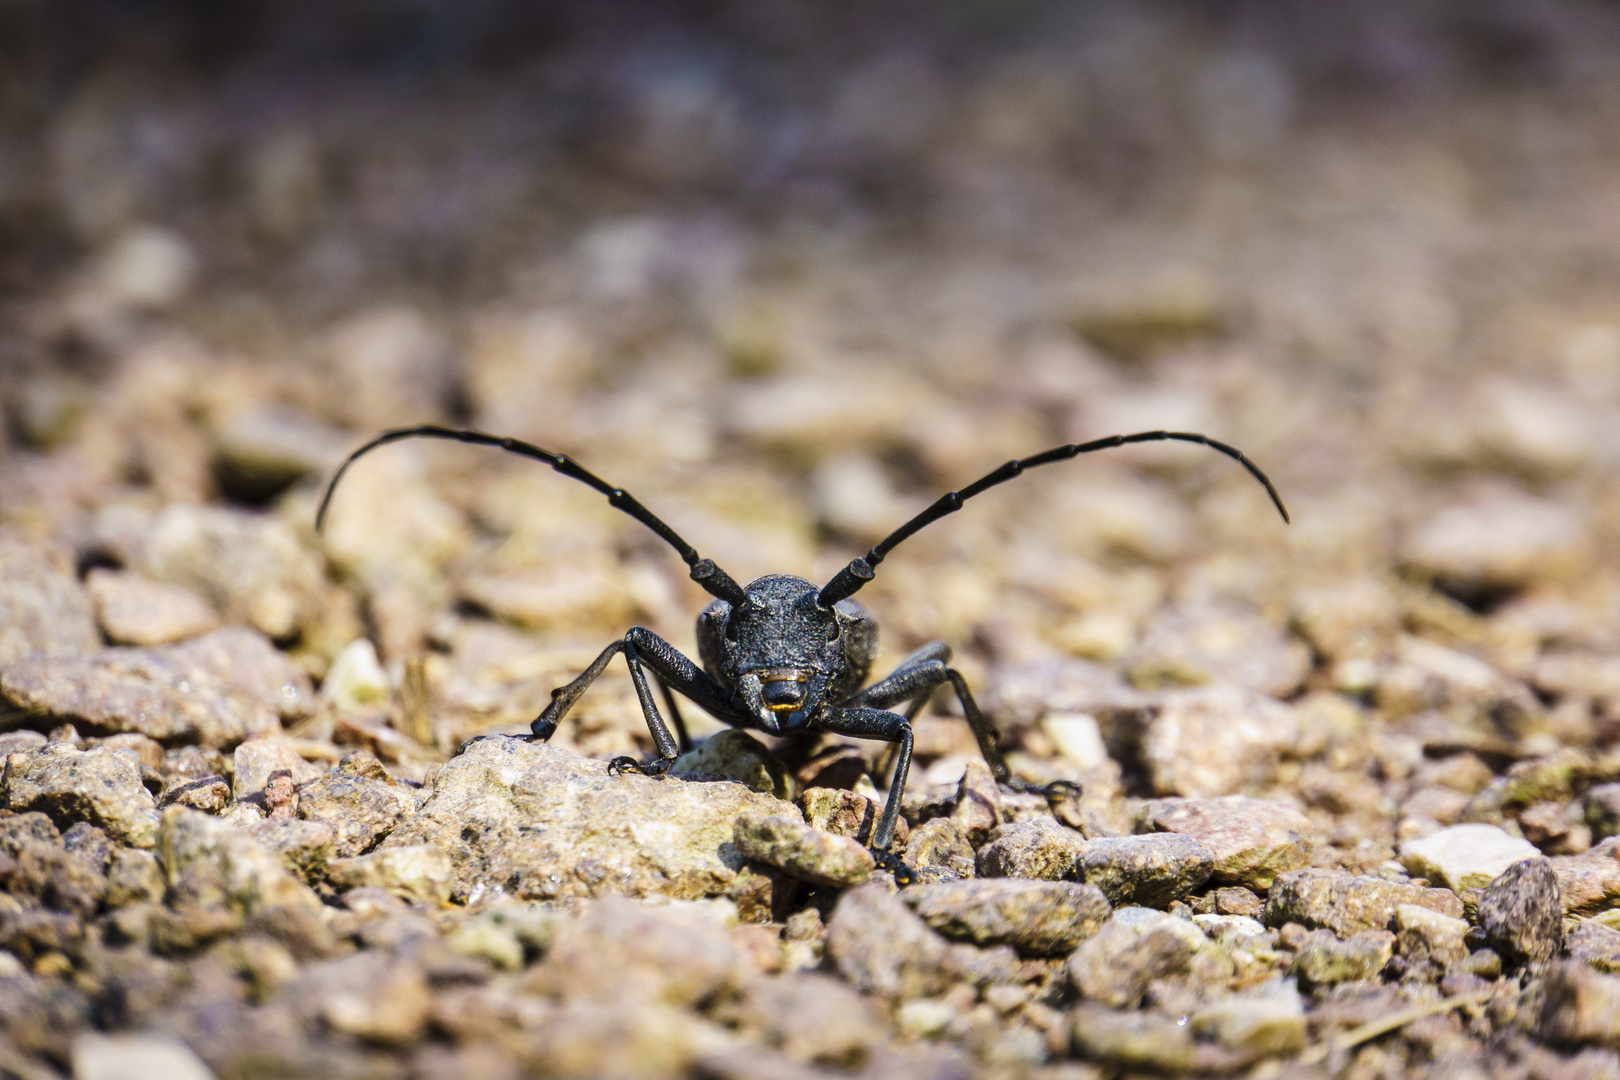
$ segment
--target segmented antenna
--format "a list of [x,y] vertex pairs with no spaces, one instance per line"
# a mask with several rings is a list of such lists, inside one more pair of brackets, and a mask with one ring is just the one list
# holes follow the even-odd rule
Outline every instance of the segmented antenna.
[[875,576],[875,569],[895,547],[928,525],[960,509],[965,501],[1034,467],[1067,460],[1082,454],[1137,443],[1160,441],[1179,441],[1200,444],[1222,453],[1238,462],[1263,486],[1285,522],[1289,522],[1289,515],[1271,479],[1244,454],[1234,447],[1201,434],[1163,431],[1152,431],[1126,435],[1116,435],[1080,444],[1069,444],[1023,459],[1012,460],[964,488],[947,493],[837,573],[819,593],[818,604],[828,607],[854,594]]
[[339,468],[325,490],[315,520],[316,532],[320,532],[337,485],[350,466],[359,458],[373,450],[391,443],[419,437],[435,438],[491,447],[548,464],[557,472],[587,484],[607,497],[609,503],[648,527],[676,550],[689,567],[691,578],[713,595],[739,608],[746,600],[746,593],[740,585],[710,559],[704,558],[669,526],[626,491],[610,484],[584,468],[567,455],[553,452],[520,440],[473,431],[452,429],[433,425],[388,430],[353,452]]

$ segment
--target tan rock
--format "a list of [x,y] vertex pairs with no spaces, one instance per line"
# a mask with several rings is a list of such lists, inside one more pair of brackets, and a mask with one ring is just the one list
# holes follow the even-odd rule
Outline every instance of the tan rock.
[[1297,808],[1287,803],[1236,796],[1216,798],[1155,800],[1143,806],[1137,817],[1138,831],[1157,830],[1190,836],[1204,845],[1213,858],[1211,880],[1222,885],[1247,885],[1263,891],[1268,889],[1277,874],[1309,866],[1314,849],[1311,822]]
[[313,706],[308,678],[258,632],[232,626],[183,643],[146,649],[115,647],[76,657],[33,656],[0,670],[0,695],[17,706],[97,732],[138,732],[161,742],[194,741],[210,747],[229,747],[253,735],[279,730],[283,721],[307,717]]
[[142,646],[160,645],[195,637],[219,626],[219,616],[212,606],[196,593],[182,587],[153,581],[139,575],[96,568],[87,576],[86,585],[102,630],[113,643]]
[[382,848],[434,842],[452,854],[452,897],[460,901],[498,891],[521,898],[544,899],[612,892],[692,898],[723,895],[744,860],[733,844],[735,821],[749,811],[798,816],[796,808],[731,781],[690,781],[670,776],[610,775],[605,762],[584,759],[558,747],[499,737],[476,740],[444,767],[423,807],[394,830]]

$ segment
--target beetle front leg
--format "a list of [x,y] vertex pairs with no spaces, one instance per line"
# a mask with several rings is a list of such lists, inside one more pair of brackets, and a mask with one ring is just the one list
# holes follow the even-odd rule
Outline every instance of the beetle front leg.
[[907,717],[880,709],[868,707],[834,707],[818,720],[817,726],[826,731],[857,738],[881,740],[898,744],[898,753],[884,809],[872,832],[870,847],[882,866],[895,872],[898,880],[905,869],[902,863],[898,870],[891,863],[899,862],[887,851],[892,841],[912,756],[913,734]]

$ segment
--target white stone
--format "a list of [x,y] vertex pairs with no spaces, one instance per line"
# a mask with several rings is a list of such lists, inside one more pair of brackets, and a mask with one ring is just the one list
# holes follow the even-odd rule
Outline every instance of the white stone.
[[334,660],[323,681],[320,694],[322,701],[341,711],[353,711],[386,703],[390,699],[391,688],[387,675],[380,662],[374,645],[369,639],[359,638],[344,647]]
[[287,739],[279,735],[272,735],[240,743],[233,753],[233,796],[237,801],[262,792],[272,775],[283,770],[289,772],[295,785],[315,779],[323,773],[322,769],[299,756]]
[[956,1009],[946,1002],[938,999],[918,999],[904,1003],[895,1015],[899,1026],[911,1035],[921,1038],[932,1037],[942,1032],[957,1015]]
[[1296,1053],[1305,1047],[1306,1025],[1303,1003],[1290,981],[1267,987],[1257,994],[1231,997],[1200,1010],[1192,1016],[1193,1030],[1199,1035],[1211,1037],[1226,1049],[1267,1056]]
[[1465,920],[1446,915],[1418,905],[1400,904],[1395,908],[1394,923],[1398,931],[1417,931],[1430,941],[1462,940],[1466,936],[1470,924]]
[[1267,932],[1265,926],[1257,920],[1248,916],[1212,914],[1199,914],[1193,916],[1192,921],[1209,937],[1218,941],[1228,939],[1239,941],[1258,936]]
[[1468,888],[1483,888],[1513,864],[1542,854],[1534,845],[1495,826],[1484,824],[1470,823],[1451,827],[1401,845],[1400,859],[1409,873],[1456,891]]
[[214,1073],[186,1044],[172,1037],[144,1034],[104,1035],[87,1031],[74,1039],[71,1051],[74,1080],[214,1080]]
[[1126,926],[1139,934],[1144,935],[1158,929],[1165,929],[1181,939],[1194,951],[1201,949],[1209,940],[1202,929],[1192,921],[1150,908],[1134,906],[1115,908],[1110,920]]
[[1063,756],[1081,768],[1088,770],[1103,764],[1109,759],[1096,717],[1086,713],[1061,712],[1047,715],[1042,722],[1044,732]]
[[167,308],[183,297],[195,276],[196,257],[185,241],[171,231],[144,225],[127,232],[103,255],[97,267],[97,277],[107,300],[117,307],[138,308]]

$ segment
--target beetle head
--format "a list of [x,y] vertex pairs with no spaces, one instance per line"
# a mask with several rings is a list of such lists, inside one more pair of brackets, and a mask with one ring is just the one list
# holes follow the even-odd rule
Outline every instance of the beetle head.
[[848,616],[817,604],[818,587],[805,579],[786,575],[773,575],[760,578],[746,586],[747,601],[735,609],[721,603],[710,605],[719,633],[702,643],[719,654],[704,659],[722,682],[737,689],[747,708],[765,732],[783,734],[804,728],[837,690],[844,686],[850,666],[843,639]]

